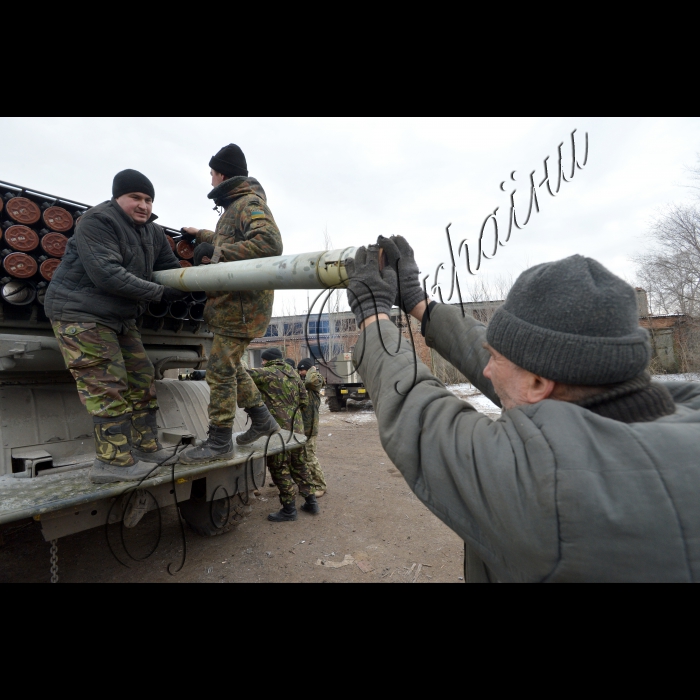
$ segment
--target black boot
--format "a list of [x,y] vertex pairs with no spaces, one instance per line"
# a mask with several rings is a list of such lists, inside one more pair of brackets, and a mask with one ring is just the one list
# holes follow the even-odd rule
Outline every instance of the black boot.
[[212,463],[229,460],[233,458],[235,454],[235,449],[233,443],[232,428],[223,428],[212,425],[210,427],[208,440],[201,445],[189,448],[180,456],[179,463],[183,465],[194,465]]
[[298,515],[295,502],[285,506],[284,506],[282,510],[278,513],[270,515],[268,518],[269,521],[275,523],[296,522],[298,518]]
[[307,513],[313,515],[320,515],[320,508],[315,495],[313,495],[306,498],[306,503],[302,506],[302,510]]
[[276,421],[270,413],[267,406],[263,406],[250,409],[245,409],[252,421],[252,425],[248,432],[238,436],[236,441],[239,446],[249,446],[256,442],[262,438],[270,437],[281,431]]

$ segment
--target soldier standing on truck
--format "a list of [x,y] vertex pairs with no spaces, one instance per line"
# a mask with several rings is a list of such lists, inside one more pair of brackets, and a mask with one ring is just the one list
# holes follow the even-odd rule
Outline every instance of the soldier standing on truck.
[[298,372],[304,383],[309,396],[309,405],[303,412],[304,426],[307,442],[305,446],[305,460],[314,485],[316,498],[321,498],[326,495],[327,487],[325,476],[317,457],[317,441],[319,433],[320,411],[323,390],[327,383],[315,366],[314,360],[306,359],[298,364]]
[[[304,427],[303,414],[308,405],[309,399],[307,392],[298,374],[285,362],[279,349],[270,349],[263,353],[264,368],[259,370],[249,370],[250,376],[260,390],[269,409],[282,430],[287,431],[284,440],[292,439],[289,433],[303,433]],[[280,492],[280,501],[283,508],[280,512],[269,516],[269,521],[278,523],[297,521],[296,497],[295,484],[298,486],[300,495],[305,498],[306,502],[302,510],[312,515],[318,515],[320,511],[315,494],[311,475],[306,464],[303,450],[285,453],[268,458],[268,468],[275,484]]]
[[47,291],[45,307],[67,366],[76,380],[81,400],[93,417],[97,459],[89,476],[93,483],[102,484],[144,480],[175,452],[163,450],[158,440],[155,370],[145,351],[136,322],[149,302],[170,302],[185,298],[185,293],[150,282],[153,271],[179,268],[179,263],[152,211],[155,192],[150,180],[136,170],[125,170],[114,178],[112,200],[90,209],[81,217],[62,262]]
[[[255,291],[251,292],[210,293],[205,314],[207,325],[215,335],[208,365],[207,380],[211,390],[209,413],[210,425],[208,440],[200,446],[189,448],[180,458],[181,464],[203,464],[232,458],[235,452],[232,433],[237,407],[244,408],[252,422],[251,430],[237,437],[238,446],[248,446],[262,438],[274,435],[279,428],[242,363],[243,356],[252,340],[264,336],[270,323],[274,300],[274,291]],[[183,235],[198,243],[195,253],[195,264],[213,264],[280,256],[283,252],[282,237],[268,206],[265,192],[257,180],[249,176],[246,158],[238,146],[231,144],[220,151],[210,162],[213,190],[209,195],[216,205],[225,209],[215,232],[193,228],[183,228]]]

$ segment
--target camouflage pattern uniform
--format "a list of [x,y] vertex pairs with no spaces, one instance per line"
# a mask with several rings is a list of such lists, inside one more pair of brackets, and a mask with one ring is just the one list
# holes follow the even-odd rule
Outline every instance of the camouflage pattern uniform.
[[[237,407],[254,408],[264,405],[261,396],[241,364],[241,360],[252,340],[264,336],[270,323],[274,299],[274,291],[254,291],[250,292],[210,293],[204,318],[215,336],[214,345],[208,367],[207,381],[211,389],[210,422],[219,427],[232,427]],[[212,264],[278,256],[283,254],[282,237],[267,203],[266,194],[258,181],[250,177],[234,177],[219,185],[208,197],[225,209],[215,231],[201,230],[197,236],[197,241],[212,244],[215,249]]]
[[326,385],[326,381],[316,369],[308,370],[305,380],[305,387],[309,396],[309,403],[303,414],[305,434],[308,439],[304,450],[306,463],[316,492],[323,492],[327,491],[325,476],[317,457],[317,439],[319,434],[320,408],[322,400],[322,392]]
[[143,442],[141,436],[124,435],[123,417],[133,414],[132,419],[136,419],[135,426],[128,428],[137,432],[149,411],[158,409],[155,382],[155,370],[146,353],[139,333],[135,326],[126,326],[119,335],[111,328],[95,323],[53,323],[53,329],[66,364],[76,381],[80,398],[90,414],[95,418],[97,457],[104,462],[123,467],[131,467],[134,463],[130,448],[131,442],[146,452],[151,446]]
[[[300,377],[284,360],[269,362],[263,369],[249,370],[250,375],[260,391],[269,410],[283,431],[287,431],[283,438],[288,441],[290,432],[304,434],[303,411],[307,408],[309,399],[308,394]],[[302,497],[307,498],[315,493],[311,476],[306,465],[303,450],[268,458],[268,467],[274,483],[280,491],[280,501],[284,507],[296,501],[295,483]]]

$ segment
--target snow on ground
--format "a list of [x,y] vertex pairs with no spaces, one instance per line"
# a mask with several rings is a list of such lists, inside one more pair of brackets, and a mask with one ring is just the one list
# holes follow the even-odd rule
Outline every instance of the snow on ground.
[[656,381],[665,382],[700,382],[700,374],[680,374],[678,375],[659,375],[652,378]]
[[488,399],[471,384],[450,385],[446,388],[461,399],[469,403],[479,412],[491,416],[495,415],[500,416],[502,410]]

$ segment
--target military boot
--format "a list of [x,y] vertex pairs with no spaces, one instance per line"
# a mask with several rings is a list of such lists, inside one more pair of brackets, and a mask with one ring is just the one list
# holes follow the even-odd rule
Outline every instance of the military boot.
[[270,437],[281,431],[276,421],[268,410],[267,406],[264,405],[260,407],[249,409],[245,409],[252,422],[251,428],[245,433],[238,436],[236,441],[239,446],[248,446],[253,444],[262,438]]
[[292,503],[284,506],[282,510],[278,513],[273,514],[268,517],[269,522],[277,523],[296,522],[298,518],[298,515],[296,507],[296,503]]
[[164,464],[174,457],[176,452],[176,448],[164,449],[159,441],[158,435],[157,410],[137,411],[132,414],[132,455],[138,461],[145,461],[160,464]]
[[301,509],[305,512],[312,515],[320,515],[320,508],[315,495],[312,495],[306,498],[306,502]]
[[131,426],[132,418],[130,414],[116,418],[94,418],[95,441],[97,458],[89,475],[90,481],[94,484],[106,484],[126,482],[140,482],[157,474],[158,468],[156,464],[136,461],[132,455],[131,448]]
[[193,465],[213,463],[232,459],[235,454],[235,448],[233,444],[233,439],[232,428],[224,428],[213,425],[210,425],[208,440],[201,445],[189,448],[180,455],[179,463],[183,465]]

